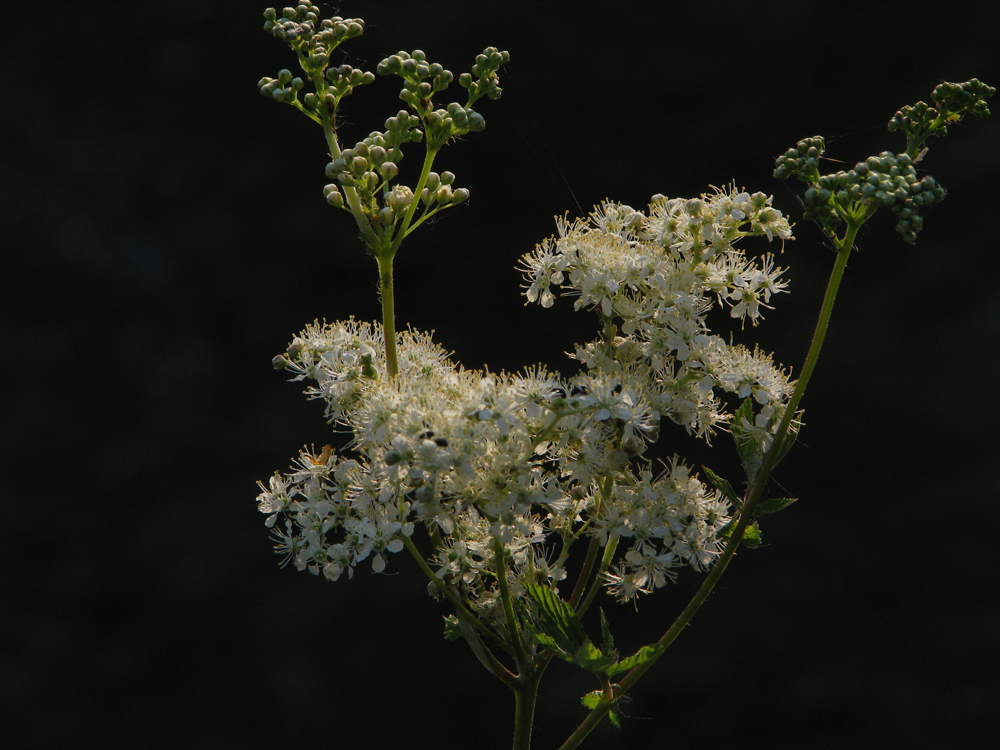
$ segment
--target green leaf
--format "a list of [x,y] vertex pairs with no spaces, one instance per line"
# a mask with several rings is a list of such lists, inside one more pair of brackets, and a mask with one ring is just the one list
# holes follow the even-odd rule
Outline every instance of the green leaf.
[[603,609],[600,609],[601,619],[603,650],[605,653],[610,655],[615,653],[614,646],[614,641],[610,631],[610,626]]
[[606,655],[591,642],[588,640],[577,652],[572,660],[574,664],[590,672],[597,674],[605,673],[614,661],[614,655]]
[[[526,619],[529,627],[540,644],[561,658],[593,673],[602,674],[614,663],[617,656],[613,649],[606,653],[597,648],[586,635],[579,617],[568,603],[558,597],[552,590],[545,586],[529,583],[524,588],[536,606]],[[607,640],[611,636],[605,621],[602,625]]]
[[749,549],[755,549],[761,546],[762,542],[761,533],[758,524],[755,522],[746,528],[742,542],[743,545]]
[[[592,710],[596,708],[603,702],[602,691],[597,690],[583,696],[580,701],[587,709]],[[609,710],[608,715],[610,722],[617,728],[621,728],[620,721],[615,711]]]
[[595,709],[602,701],[602,690],[596,690],[584,695],[581,699],[581,703],[587,708],[591,710]]
[[633,655],[611,666],[605,673],[610,677],[631,670],[656,658],[664,649],[657,644],[652,644],[643,647]]
[[730,430],[747,477],[751,483],[755,480],[763,461],[764,453],[756,436],[753,429],[754,417],[751,399],[747,398],[734,413],[730,425]]
[[704,464],[702,468],[710,482],[715,488],[722,492],[732,505],[738,509],[742,509],[742,501],[736,494],[731,485],[727,480],[717,475]]
[[754,513],[755,518],[760,516],[778,512],[788,507],[799,499],[797,498],[772,498],[763,501],[755,508]]

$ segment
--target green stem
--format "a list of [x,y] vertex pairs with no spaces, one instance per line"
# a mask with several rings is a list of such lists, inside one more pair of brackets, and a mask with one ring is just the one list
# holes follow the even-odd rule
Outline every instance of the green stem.
[[616,700],[620,699],[643,676],[680,634],[707,599],[732,559],[748,527],[753,522],[753,512],[763,492],[764,487],[781,453],[781,445],[786,437],[797,407],[803,396],[814,369],[826,335],[836,297],[857,232],[866,217],[861,220],[849,223],[844,238],[837,243],[838,254],[827,287],[812,341],[795,389],[756,479],[748,490],[738,523],[722,553],[703,583],[682,612],[657,643],[659,654],[654,658],[630,671],[614,689],[613,700],[600,702],[558,750],[571,750],[577,747],[610,710]]
[[610,565],[618,545],[620,537],[616,537],[608,540],[603,557],[586,596],[576,611],[579,616],[583,615],[592,603],[602,583],[604,573],[606,573]]
[[579,576],[569,601],[570,606],[575,608],[579,603],[586,588],[586,585],[596,559],[600,544],[596,537],[591,537],[586,556],[579,574]]
[[[341,151],[336,135],[335,121],[336,115],[336,110],[330,111],[325,101],[327,87],[325,79],[322,73],[309,76],[316,88],[318,98],[321,103],[319,109],[321,121],[331,158],[335,160],[340,157]],[[362,207],[359,195],[353,187],[347,186],[342,186],[346,201],[353,215],[366,244],[375,253],[379,245],[379,240],[373,231]]]
[[413,217],[418,207],[421,203],[421,195],[426,185],[429,174],[438,150],[433,150],[428,147],[420,175],[413,196],[413,201],[396,230],[395,238],[392,242],[387,253],[391,259],[396,253],[403,239],[408,235]]
[[388,377],[393,378],[398,372],[394,310],[393,254],[377,255],[380,285],[380,294],[382,306],[382,316],[384,340]]
[[519,686],[514,689],[515,697],[515,726],[513,744],[513,750],[530,750],[530,745],[534,714],[541,671],[532,674]]
[[408,551],[428,578],[453,605],[458,616],[465,619],[477,629],[489,637],[496,638],[489,628],[478,619],[473,613],[468,610],[453,589],[438,578],[430,568],[411,539],[404,536],[402,540]]
[[507,640],[513,649],[516,664],[520,673],[524,673],[528,665],[526,661],[517,620],[514,609],[506,578],[506,567],[504,551],[500,536],[496,535],[493,540],[494,546],[496,573],[499,588],[507,625],[508,635]]

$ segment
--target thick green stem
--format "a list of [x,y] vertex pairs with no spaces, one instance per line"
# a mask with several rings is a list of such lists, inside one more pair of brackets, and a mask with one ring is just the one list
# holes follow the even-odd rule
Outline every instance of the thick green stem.
[[813,372],[826,335],[836,297],[857,232],[863,221],[850,222],[844,238],[837,243],[838,254],[828,284],[810,347],[794,392],[768,452],[754,482],[748,489],[738,523],[721,555],[704,581],[683,611],[657,643],[660,653],[653,659],[631,670],[614,689],[612,701],[601,701],[558,750],[571,750],[577,747],[612,708],[614,701],[622,697],[640,679],[681,633],[704,603],[727,568],[753,519],[753,513],[769,477],[781,454],[781,445],[787,435],[792,420]]
[[383,329],[388,377],[393,377],[398,373],[394,311],[393,255],[381,255],[377,257],[378,262],[382,311]]
[[514,689],[515,697],[515,726],[513,744],[513,750],[529,750],[530,748],[533,720],[541,671],[529,675],[522,684]]

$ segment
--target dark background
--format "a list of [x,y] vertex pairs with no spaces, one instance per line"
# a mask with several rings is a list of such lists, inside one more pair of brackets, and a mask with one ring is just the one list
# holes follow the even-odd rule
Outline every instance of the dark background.
[[[5,533],[0,549],[0,735],[6,748],[457,748],[508,748],[513,702],[462,645],[443,641],[440,609],[405,556],[394,557],[386,577],[366,572],[333,584],[279,566],[255,502],[255,482],[286,466],[302,445],[330,441],[320,408],[269,366],[295,333],[315,318],[378,317],[374,264],[362,251],[350,220],[321,200],[325,147],[320,130],[302,116],[257,94],[256,80],[295,63],[291,51],[261,29],[262,3],[177,1],[170,3],[26,6],[10,22],[1,49],[4,78],[2,181],[3,271],[2,509]],[[765,548],[741,554],[689,631],[635,690],[622,731],[600,726],[585,747],[922,748],[992,746],[1000,689],[997,438],[1000,320],[995,231],[1000,121],[969,118],[934,146],[923,164],[951,193],[930,211],[917,246],[902,244],[885,214],[870,222],[851,261],[821,363],[805,400],[808,428],[774,479],[801,502],[765,525]],[[828,156],[849,163],[903,143],[884,126],[899,106],[924,98],[941,80],[1000,82],[989,3],[949,3],[921,14],[902,2],[851,6],[819,2],[395,3],[344,2],[339,13],[367,19],[366,34],[346,46],[352,64],[372,70],[385,55],[418,47],[459,74],[487,44],[510,50],[502,101],[482,103],[488,129],[444,150],[437,163],[472,191],[471,201],[408,241],[397,263],[397,319],[434,335],[467,366],[515,370],[539,361],[571,372],[562,352],[591,336],[592,321],[563,299],[551,310],[524,306],[514,262],[553,230],[552,217],[609,197],[643,208],[653,192],[686,197],[729,182],[767,192],[799,224],[781,259],[792,284],[760,329],[738,334],[799,369],[833,255],[771,172],[774,157],[806,135],[828,135]],[[699,581],[686,571],[678,584],[630,608],[604,601],[624,651],[659,636]],[[576,700],[593,685],[558,663],[544,682],[535,735],[538,750],[557,747],[584,715]],[[346,99],[344,137],[351,144],[400,108],[396,82],[381,79]],[[725,435],[713,454],[686,447],[680,432],[664,434],[665,449],[732,468]]]

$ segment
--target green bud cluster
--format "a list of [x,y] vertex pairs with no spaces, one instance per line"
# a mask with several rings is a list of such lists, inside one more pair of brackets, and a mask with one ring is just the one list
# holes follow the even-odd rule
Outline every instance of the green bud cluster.
[[932,136],[943,136],[947,134],[947,124],[960,121],[964,115],[970,113],[984,119],[990,115],[986,100],[994,94],[996,89],[974,78],[970,81],[959,84],[945,82],[940,84],[933,90],[931,97],[936,106],[932,106],[922,101],[910,106],[905,106],[895,114],[888,124],[889,132],[900,130],[908,137],[908,152],[915,153],[923,144],[926,139]]
[[498,78],[497,71],[500,66],[509,62],[510,57],[508,52],[499,50],[494,47],[489,47],[477,57],[470,74],[466,72],[459,77],[459,85],[468,90],[470,98],[470,104],[485,95],[492,99],[498,99],[503,91],[498,85]]
[[[410,107],[385,120],[385,131],[375,131],[351,148],[341,150],[337,132],[339,103],[358,86],[373,83],[376,75],[347,65],[331,66],[331,53],[344,41],[364,33],[363,19],[335,17],[321,20],[318,8],[308,0],[303,0],[297,6],[266,10],[264,29],[294,49],[304,74],[298,78],[285,68],[275,78],[265,77],[257,83],[262,94],[280,102],[288,103],[325,128],[331,159],[325,171],[330,182],[323,187],[324,198],[333,206],[352,212],[372,253],[393,255],[400,239],[439,210],[468,199],[469,190],[454,187],[454,174],[429,171],[435,154],[453,138],[485,129],[485,119],[471,107],[483,95],[496,100],[500,95],[497,70],[511,58],[491,46],[478,55],[470,72],[460,76],[460,85],[469,93],[465,103],[454,102],[436,108],[432,97],[446,90],[456,77],[439,63],[430,63],[423,51],[399,52],[380,61],[377,70],[380,75],[396,75],[404,79],[400,98]],[[412,188],[396,184],[405,142],[426,142],[425,164],[420,181]],[[399,235],[394,234],[399,222]]]
[[790,149],[776,160],[775,178],[786,179],[793,176],[808,184],[815,183],[819,177],[819,159],[825,151],[825,141],[821,135],[801,140],[797,143],[795,148]]
[[856,164],[854,169],[823,175],[819,171],[820,160],[825,150],[825,140],[819,136],[804,139],[776,159],[774,176],[780,179],[797,178],[807,186],[802,196],[805,218],[815,220],[832,238],[845,223],[852,222],[857,227],[871,216],[878,207],[885,206],[899,217],[895,228],[907,243],[913,243],[924,223],[919,209],[944,199],[946,192],[931,176],[918,176],[914,166],[924,156],[920,149],[928,136],[947,134],[945,122],[956,121],[968,111],[985,118],[990,114],[984,99],[995,93],[995,89],[973,79],[963,84],[944,83],[935,88],[932,97],[938,108],[922,102],[902,108],[889,124],[889,131],[903,130],[908,138],[908,150],[900,155],[885,151]]
[[292,104],[298,101],[298,93],[304,86],[303,78],[295,77],[288,69],[282,69],[279,73],[277,79],[265,77],[258,82],[260,93],[277,101]]
[[[267,8],[264,13],[265,22],[264,29],[296,49],[304,48],[314,60],[310,63],[315,70],[325,68],[329,53],[344,40],[362,35],[364,28],[364,21],[359,18],[351,18],[347,19],[337,16],[320,21],[318,8],[309,0],[302,0],[297,6],[283,8],[280,17],[274,8]],[[320,59],[325,53],[327,60]]]
[[432,100],[434,95],[447,89],[454,79],[454,74],[438,63],[429,63],[425,53],[419,49],[409,52],[401,51],[382,60],[377,67],[378,75],[396,75],[403,79],[403,87],[399,96],[417,115],[423,123],[429,149],[437,150],[453,138],[471,132],[479,132],[485,128],[485,119],[471,105],[482,96],[497,99],[501,92],[498,82],[497,69],[509,60],[509,54],[490,47],[477,57],[471,73],[462,74],[459,83],[469,94],[465,105],[453,101],[444,108],[435,109]]
[[304,86],[303,78],[293,78],[288,70],[280,71],[277,79],[264,77],[257,83],[262,94],[296,107],[319,123],[336,112],[340,100],[358,86],[371,83],[375,80],[374,74],[355,69],[348,65],[329,68],[331,54],[343,41],[361,35],[364,30],[364,20],[357,18],[344,18],[337,16],[320,21],[318,9],[308,0],[304,0],[295,7],[285,7],[279,16],[274,8],[266,8],[264,28],[277,38],[287,43],[297,54],[300,66],[315,85],[316,92],[305,93],[300,102],[299,95]]

